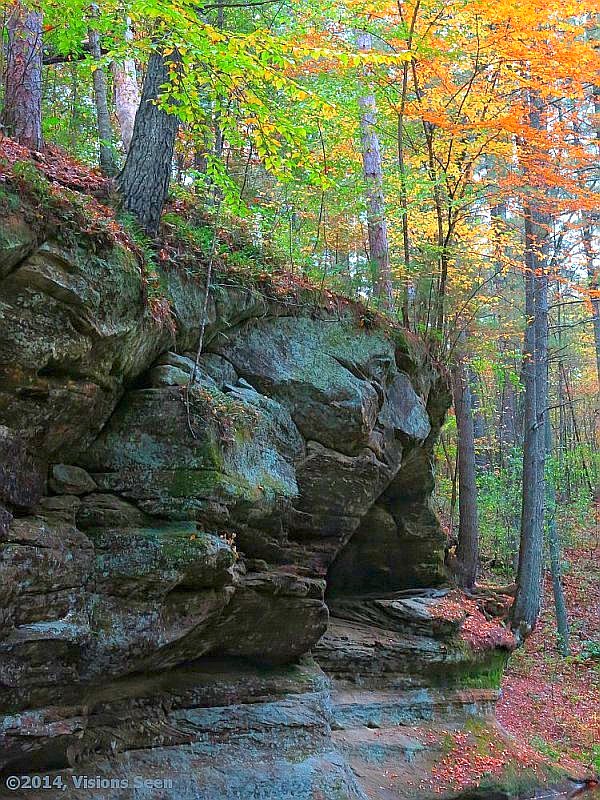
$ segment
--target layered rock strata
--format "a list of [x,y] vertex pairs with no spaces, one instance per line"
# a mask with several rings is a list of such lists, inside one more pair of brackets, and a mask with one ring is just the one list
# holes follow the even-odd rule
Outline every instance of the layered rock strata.
[[[162,276],[175,327],[157,325],[149,312],[137,258],[118,244],[97,251],[88,240],[32,231],[22,219],[5,219],[0,238],[0,764],[3,774],[43,773],[59,783],[10,796],[90,797],[90,785],[77,785],[76,776],[98,776],[107,782],[94,797],[329,800],[377,796],[361,778],[359,761],[372,758],[361,736],[383,722],[396,727],[416,719],[487,711],[494,694],[461,694],[467,676],[491,670],[496,653],[474,652],[461,637],[460,625],[441,622],[432,609],[443,595],[443,537],[428,501],[433,487],[432,450],[449,401],[446,379],[412,335],[374,323],[349,303],[323,303],[319,293],[304,290],[279,296],[260,284],[243,285],[224,275],[211,290],[203,353],[190,390],[203,294],[201,282],[170,272]],[[396,739],[387,743],[395,753],[411,751]]]

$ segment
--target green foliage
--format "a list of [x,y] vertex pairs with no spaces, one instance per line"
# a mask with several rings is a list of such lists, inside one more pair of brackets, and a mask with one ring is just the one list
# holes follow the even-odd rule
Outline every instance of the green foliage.
[[479,470],[477,481],[481,547],[483,558],[494,559],[498,569],[506,575],[511,575],[513,571],[513,563],[518,546],[520,523],[520,507],[522,452],[520,448],[514,448],[508,455],[504,467]]
[[[18,196],[12,192],[0,187],[0,207],[4,213],[12,213],[16,211],[20,208],[20,200]],[[2,162],[0,159],[0,169],[3,167]]]
[[596,774],[600,774],[600,744],[599,746],[594,747],[589,755],[589,758],[588,762],[593,769]]
[[12,172],[22,191],[43,206],[49,206],[52,201],[52,196],[50,184],[44,176],[31,161],[15,161],[12,166]]
[[248,245],[232,251],[228,255],[227,262],[228,266],[234,269],[243,271],[248,273],[257,272],[264,270],[265,263],[263,259],[263,254],[255,247]]
[[536,736],[532,737],[530,743],[537,751],[546,757],[554,761],[558,761],[561,756],[561,752],[540,736]]
[[582,643],[582,649],[579,658],[582,660],[593,660],[600,661],[600,641],[589,640]]
[[506,660],[503,656],[496,661],[476,671],[471,672],[465,675],[461,679],[461,685],[466,688],[481,689],[498,689],[500,688],[506,664]]
[[[45,141],[59,145],[72,155],[85,163],[96,165],[98,160],[97,120],[93,104],[90,100],[91,73],[89,63],[81,62],[73,62],[66,64],[47,68],[46,90],[43,97],[42,130]],[[70,52],[78,52],[75,48]]]
[[195,224],[182,216],[174,212],[168,211],[163,215],[162,222],[163,226],[167,229],[172,229],[175,238],[192,248],[197,248],[207,257],[211,251],[214,232],[214,226]]
[[153,318],[160,325],[169,329],[174,333],[174,323],[171,313],[171,300],[166,279],[163,270],[158,266],[155,250],[151,242],[140,228],[134,217],[126,212],[120,212],[120,222],[127,231],[142,257],[142,280],[148,307]]

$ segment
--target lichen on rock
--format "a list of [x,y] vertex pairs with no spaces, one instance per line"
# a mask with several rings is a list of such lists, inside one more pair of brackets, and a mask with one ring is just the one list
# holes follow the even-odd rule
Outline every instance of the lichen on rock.
[[[84,768],[111,779],[130,773],[174,780],[164,798],[232,800],[242,794],[266,800],[365,800],[369,788],[360,777],[365,763],[415,755],[415,747],[391,732],[387,750],[369,745],[370,725],[412,725],[420,720],[489,712],[495,695],[491,687],[469,685],[469,674],[490,681],[506,651],[493,645],[478,653],[461,638],[461,624],[441,619],[434,610],[444,597],[443,536],[428,503],[433,486],[432,450],[450,400],[446,378],[417,339],[388,324],[359,326],[351,304],[320,305],[317,290],[296,303],[231,280],[210,294],[203,354],[194,368],[203,286],[173,271],[160,276],[171,299],[174,333],[148,314],[139,264],[121,243],[94,250],[85,239],[66,242],[9,218],[0,224],[0,358],[6,369],[0,386],[0,609],[0,771],[58,771],[67,779]],[[44,798],[85,796],[69,781],[67,793],[46,791]],[[129,796],[110,788],[102,798]]]

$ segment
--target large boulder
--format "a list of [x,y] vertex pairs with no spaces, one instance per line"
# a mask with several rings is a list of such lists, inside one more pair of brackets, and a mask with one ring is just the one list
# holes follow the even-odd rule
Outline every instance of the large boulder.
[[294,466],[304,452],[304,443],[285,408],[275,401],[248,388],[236,387],[225,393],[215,387],[196,386],[188,392],[178,387],[135,390],[128,393],[96,441],[81,457],[100,488],[136,501],[141,510],[159,517],[174,519],[196,519],[225,525],[241,514],[268,515],[290,502],[298,493]]
[[[45,233],[11,217],[0,229],[0,482],[0,772],[61,770],[44,797],[81,798],[91,790],[72,781],[77,774],[99,775],[106,800],[133,796],[112,785],[126,774],[173,783],[141,787],[135,797],[237,799],[242,795],[267,800],[365,800],[367,795],[332,735],[348,710],[335,717],[329,686],[356,683],[389,704],[389,693],[454,677],[454,690],[471,664],[488,670],[491,655],[474,655],[460,638],[461,625],[437,622],[431,605],[401,593],[443,582],[443,536],[428,501],[433,487],[432,450],[449,401],[446,378],[416,338],[344,301],[323,305],[320,292],[299,288],[294,295],[228,277],[212,286],[205,319],[204,350],[196,360],[203,283],[174,269],[160,275],[170,310],[154,319],[146,301],[147,279],[134,251],[65,231]],[[361,720],[374,700],[354,704]]]

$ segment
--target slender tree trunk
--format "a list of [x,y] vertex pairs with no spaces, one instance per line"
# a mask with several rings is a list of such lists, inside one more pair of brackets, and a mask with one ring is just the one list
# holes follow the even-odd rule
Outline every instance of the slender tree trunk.
[[[88,33],[91,54],[96,63],[93,73],[93,82],[99,139],[99,159],[102,172],[106,175],[111,177],[117,174],[118,167],[112,143],[113,135],[108,104],[106,73],[101,63],[102,56],[99,32],[90,26]],[[98,6],[92,3],[91,8],[92,16],[96,17],[99,12]]]
[[[546,262],[549,221],[548,216],[542,213],[536,201],[531,201],[524,210],[525,226],[526,311],[527,323],[524,354],[525,393],[522,518],[516,595],[512,611],[512,624],[519,638],[524,639],[534,628],[541,610],[545,499],[545,467],[546,449],[544,425],[548,402],[548,275]],[[545,124],[542,104],[538,95],[532,92],[529,98],[529,123],[534,130],[542,130]],[[536,153],[530,153],[530,158],[536,158]]]
[[402,110],[398,117],[398,165],[400,176],[400,196],[402,231],[404,264],[406,276],[404,281],[405,285],[403,290],[402,305],[402,319],[405,327],[410,327],[410,299],[409,295],[410,279],[410,243],[408,217],[408,198],[406,186],[406,170],[404,152],[404,113],[403,109],[405,101],[408,64],[404,64],[402,103]]
[[[600,270],[594,266],[599,254],[597,249],[598,239],[598,227],[600,223],[600,213],[596,208],[596,212],[583,212],[583,242],[587,265],[587,269],[590,289],[597,291],[600,287]],[[597,401],[600,405],[600,297],[596,296],[592,298],[592,309],[598,383]],[[597,81],[592,87],[592,98],[595,115],[595,136],[597,157],[600,157],[600,86]],[[597,31],[598,15],[596,15],[595,39],[597,37]],[[596,242],[596,248],[592,245]],[[600,412],[598,406],[596,411]]]
[[[220,123],[220,115],[218,112],[215,116],[215,154],[217,158],[221,158],[223,154],[224,142],[224,135]],[[223,30],[225,23],[225,11],[223,3],[223,0],[217,0],[217,27],[219,30]]]
[[545,491],[544,486],[545,448],[544,419],[547,404],[548,332],[548,281],[543,262],[539,259],[538,254],[545,235],[538,213],[532,207],[525,210],[526,254],[526,309],[527,323],[524,352],[523,376],[525,387],[523,468],[523,495],[517,589],[512,617],[513,626],[523,639],[533,630],[538,618],[541,606]]
[[445,315],[446,293],[449,267],[448,248],[448,242],[444,240],[440,257],[440,272],[436,302],[436,328],[440,339],[443,339],[444,333]]
[[[137,78],[136,64],[134,58],[125,58],[122,63],[112,62],[112,69],[116,115],[119,122],[120,135],[123,151],[128,153],[132,138],[136,114],[140,104],[140,93]],[[133,39],[133,34],[128,20],[125,37],[128,42]]]
[[598,254],[594,252],[593,244],[594,238],[594,221],[591,215],[584,215],[584,225],[582,235],[590,289],[594,293],[591,299],[596,361],[598,388],[600,394],[600,298],[596,294],[600,288],[599,270],[595,265],[595,258]]
[[[405,275],[402,303],[402,315],[403,323],[406,327],[410,327],[410,319],[411,293],[415,294],[410,275],[411,257],[408,211],[408,197],[406,181],[405,146],[404,124],[406,104],[408,97],[409,63],[405,60],[402,65],[402,77],[400,101],[397,125],[397,136],[398,164],[400,176],[402,223],[402,232]],[[412,49],[414,33],[420,9],[421,0],[416,0],[413,6],[410,22],[404,18],[402,4],[397,5],[403,25],[407,26],[406,49],[409,53]],[[414,324],[416,329],[417,325],[416,310]]]
[[[556,493],[554,482],[550,477],[546,482],[547,530],[551,572],[558,640],[558,649],[563,656],[568,656],[570,651],[569,638],[569,628],[567,612],[562,580],[561,550],[556,521]],[[549,414],[545,415],[545,442],[546,456],[550,458],[552,449],[552,428]]]
[[158,231],[162,210],[167,196],[171,176],[174,147],[178,124],[178,117],[167,112],[156,103],[162,86],[169,81],[169,68],[162,53],[154,52],[150,57],[144,81],[141,102],[136,116],[132,140],[124,168],[118,179],[118,186],[126,209],[133,214],[144,231],[154,237]]
[[[223,129],[221,123],[221,114],[218,109],[214,114],[214,154],[217,159],[222,159],[224,150],[225,141]],[[219,30],[223,30],[225,23],[225,12],[223,0],[217,0],[217,20],[216,25]],[[219,186],[215,184],[212,188],[212,199],[215,205],[219,205],[222,200],[222,192]],[[227,172],[228,165],[226,163],[225,168]]]
[[[560,367],[563,375],[567,401],[570,414],[574,439],[577,445],[582,445],[583,441],[576,417],[571,387],[573,379],[569,377],[563,363],[559,362]],[[594,488],[594,482],[586,460],[582,453],[581,461],[581,465],[587,488],[592,496],[596,495],[598,491],[598,487]],[[571,438],[571,451],[575,448]]]
[[467,369],[467,375],[470,388],[474,437],[475,441],[483,442],[487,437],[488,445],[487,451],[481,447],[475,447],[475,462],[477,467],[483,467],[488,463],[492,452],[486,421],[482,406],[480,395],[482,388],[482,384],[473,370]]
[[472,588],[476,581],[479,562],[479,536],[474,434],[471,391],[468,372],[461,358],[455,368],[453,377],[454,403],[457,423],[458,445],[459,518],[459,527],[457,553],[457,582],[464,588]]
[[[507,456],[509,451],[512,451],[516,443],[516,399],[515,390],[510,378],[509,371],[504,369],[502,379],[503,383],[499,400],[499,426],[498,435],[499,457],[498,462],[501,469],[507,466]],[[501,353],[504,348],[501,346]]]
[[[501,380],[501,389],[498,405],[498,456],[496,460],[501,469],[507,467],[507,455],[514,447],[516,443],[516,400],[515,391],[510,374],[510,370],[505,367],[506,359],[506,353],[508,344],[505,338],[501,337],[499,341],[500,360],[503,368]],[[500,201],[490,206],[490,212],[495,258],[495,267],[497,274],[493,280],[495,293],[501,297],[504,290],[505,279],[502,273],[506,261],[507,249],[502,233],[506,230],[506,202]],[[495,163],[492,156],[488,155],[485,158],[486,171],[492,180],[496,179]],[[495,313],[497,325],[500,331],[504,329],[505,322],[501,305]]]
[[[375,95],[371,92],[359,98],[362,155],[367,205],[367,217],[370,258],[375,271],[375,291],[385,308],[390,311],[394,309],[394,303],[392,282],[383,185],[383,175],[380,146],[376,128],[376,119],[377,113]],[[361,52],[366,53],[372,49],[372,39],[370,33],[361,31],[358,35],[358,45]]]
[[21,2],[16,2],[8,15],[7,26],[7,58],[5,78],[5,98],[2,121],[5,133],[12,137],[21,144],[34,150],[39,150],[43,147],[41,119],[42,81],[42,13],[29,8]]
[[457,487],[458,474],[457,463],[457,458],[453,460],[448,449],[446,438],[443,433],[439,437],[444,454],[446,465],[446,470],[451,482],[451,490],[449,514],[449,529],[450,537],[452,537],[454,530],[455,512],[458,494]]
[[561,481],[561,485],[559,491],[559,499],[561,503],[566,503],[571,501],[571,484],[568,461],[565,457],[567,453],[567,425],[566,402],[564,387],[563,374],[560,360],[558,363],[558,393],[557,398],[559,406],[558,439],[558,444],[559,466],[561,476],[564,476]]
[[69,127],[68,129],[70,146],[73,151],[76,151],[77,141],[77,137],[79,129],[79,116],[78,112],[79,100],[79,84],[76,66],[74,63],[69,65],[70,69],[70,104]]

